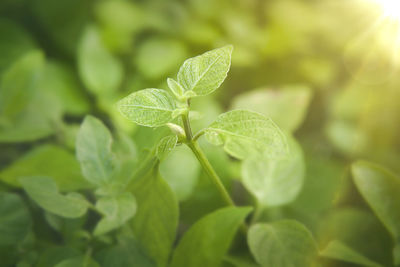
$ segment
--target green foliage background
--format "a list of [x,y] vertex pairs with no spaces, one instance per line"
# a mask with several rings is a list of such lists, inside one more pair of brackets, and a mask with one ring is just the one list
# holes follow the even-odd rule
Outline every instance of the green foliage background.
[[[399,49],[393,24],[375,24],[382,12],[364,0],[145,0],[1,0],[0,5],[0,266],[166,266],[168,262],[173,266],[229,266],[400,266],[400,103]],[[118,113],[116,102],[133,92],[146,88],[168,88],[167,77],[175,78],[180,67],[186,59],[228,44],[234,45],[231,68],[225,81],[214,94],[192,100],[194,130],[199,130],[209,125],[223,112],[233,109],[249,109],[270,117],[285,133],[294,156],[289,160],[261,162],[251,158],[241,161],[201,139],[200,144],[234,200],[240,206],[254,206],[256,211],[246,208],[224,208],[225,204],[190,150],[182,145],[164,157],[152,172],[140,172],[150,151],[155,149],[160,139],[171,134],[169,127],[148,128],[133,124]],[[236,231],[247,215],[246,223],[251,225],[247,243],[245,234]],[[286,248],[278,247],[277,243],[289,244]]]

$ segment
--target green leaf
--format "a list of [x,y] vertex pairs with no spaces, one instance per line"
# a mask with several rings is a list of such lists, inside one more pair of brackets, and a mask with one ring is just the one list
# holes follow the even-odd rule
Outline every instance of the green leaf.
[[279,128],[275,124],[271,119],[265,117],[261,114],[245,110],[233,110],[219,115],[216,121],[212,123],[209,127],[205,129],[207,138],[209,142],[215,145],[223,145],[226,152],[232,156],[240,159],[244,159],[256,155],[263,155],[270,158],[281,157],[287,153],[287,143],[286,138]]
[[173,79],[169,78],[168,77],[167,82],[168,86],[171,91],[178,99],[182,98],[182,97],[184,94],[185,93],[184,90],[180,84]]
[[132,221],[132,228],[136,238],[150,257],[157,261],[158,266],[166,266],[175,237],[178,224],[178,203],[173,193],[166,182],[157,174],[156,168],[147,175],[142,177],[134,183],[133,192],[136,197],[138,205],[138,209],[135,217]]
[[5,246],[14,245],[20,242],[27,236],[32,224],[31,218],[28,210],[25,204],[22,200],[20,196],[11,193],[1,192],[0,195],[0,246]]
[[248,233],[248,242],[250,250],[258,263],[265,267],[269,266],[290,267],[294,266],[299,267],[307,267],[311,266],[315,255],[317,251],[315,242],[310,232],[301,224],[295,221],[285,220],[266,224],[256,224],[251,227]]
[[86,256],[81,256],[77,257],[65,260],[61,262],[54,266],[55,267],[100,267],[100,265],[90,258]]
[[79,164],[75,158],[74,155],[59,147],[47,144],[49,145],[42,145],[35,148],[23,155],[9,166],[0,172],[0,180],[13,186],[21,186],[18,180],[20,177],[33,176],[45,176],[52,177],[60,190],[64,192],[90,188],[90,184],[82,177]]
[[207,215],[195,223],[185,234],[176,248],[172,258],[171,267],[177,267],[186,266],[195,267],[199,266],[216,267],[221,265],[223,258],[228,250],[235,234],[241,224],[252,209],[250,208],[227,207],[216,211]]
[[144,254],[139,245],[138,242],[130,238],[125,238],[121,243],[99,251],[95,256],[96,261],[103,267],[125,267],[129,266],[136,267],[156,267],[155,263],[150,260],[146,254]]
[[362,255],[350,248],[348,246],[337,240],[335,240],[330,242],[327,246],[320,254],[325,257],[329,258],[348,262],[357,264],[368,267],[378,267],[383,266],[373,261]]
[[174,192],[179,201],[183,201],[189,198],[195,189],[195,187],[197,184],[200,174],[201,167],[198,161],[195,157],[190,149],[186,146],[179,146],[174,149],[160,164],[160,173],[161,175],[169,185]]
[[80,75],[86,87],[93,93],[100,95],[106,95],[115,91],[121,83],[123,76],[123,69],[121,64],[107,50],[104,45],[96,28],[92,26],[86,28],[80,41],[78,52],[78,66]]
[[198,96],[202,96],[207,95],[218,89],[226,77],[230,67],[231,61],[231,56],[233,49],[232,44],[221,48],[215,49],[198,56],[186,60],[181,67],[178,73],[178,83],[183,87],[185,91],[192,91]]
[[103,185],[110,181],[114,172],[114,156],[111,150],[112,141],[112,137],[110,132],[102,122],[96,118],[91,116],[86,116],[77,135],[76,148],[77,157],[81,165],[82,172],[85,178],[90,182],[97,185]]
[[270,159],[262,157],[252,157],[244,161],[242,167],[242,181],[245,186],[257,199],[259,203],[263,206],[269,207],[283,205],[292,202],[298,195],[302,189],[305,173],[305,166],[303,154],[300,146],[292,136],[288,140],[290,153],[288,157],[282,158]]
[[363,161],[358,161],[352,165],[352,169],[353,179],[359,191],[363,197],[383,224],[396,240],[400,240],[400,223],[399,225],[400,217],[400,179],[391,173],[377,165]]
[[51,178],[42,176],[38,176],[34,177],[28,177],[20,178],[19,180],[22,186],[28,195],[41,207],[47,211],[63,217],[70,218],[75,218],[83,216],[86,212],[89,206],[89,204],[80,194],[76,193],[70,193],[64,196],[58,192],[58,189],[56,184]]
[[167,136],[161,139],[158,144],[156,150],[156,156],[161,160],[163,160],[176,146],[178,141],[178,137],[175,135],[169,135],[171,136]]
[[250,109],[260,113],[270,118],[281,128],[289,132],[293,132],[301,125],[305,118],[308,107],[312,96],[310,88],[303,86],[287,86],[278,90],[268,89],[260,89],[244,93],[236,97],[233,101],[232,107],[235,109]]
[[119,101],[117,105],[120,112],[128,119],[140,125],[150,127],[159,127],[173,120],[172,114],[176,107],[174,100],[168,92],[164,90],[151,88],[152,89],[146,89],[133,93]]
[[135,198],[131,193],[127,192],[116,196],[104,197],[99,199],[96,204],[96,209],[105,216],[97,225],[94,231],[94,235],[101,235],[118,228],[124,224],[135,215],[137,207]]
[[44,60],[42,52],[38,51],[34,51],[26,54],[16,61],[3,75],[0,86],[0,115],[3,119],[14,120],[17,115],[26,107],[34,95],[36,83],[37,83]]

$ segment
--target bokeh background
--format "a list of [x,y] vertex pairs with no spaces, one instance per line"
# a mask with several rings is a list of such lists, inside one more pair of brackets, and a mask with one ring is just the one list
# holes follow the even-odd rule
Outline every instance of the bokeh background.
[[[391,244],[388,234],[357,193],[351,181],[348,167],[355,159],[365,159],[381,164],[396,173],[400,173],[400,75],[399,71],[400,33],[397,21],[383,17],[385,10],[372,0],[103,0],[1,0],[0,5],[0,161],[0,190],[9,190],[14,178],[33,169],[57,175],[73,175],[75,135],[84,116],[90,113],[105,122],[118,137],[121,153],[140,161],[142,151],[153,146],[169,129],[150,129],[136,126],[123,118],[114,107],[116,101],[134,91],[146,88],[166,88],[166,77],[174,77],[185,59],[227,44],[234,44],[232,64],[227,80],[213,96],[193,101],[193,106],[201,115],[194,128],[204,127],[223,111],[238,107],[245,107],[269,115],[283,128],[294,134],[304,152],[306,174],[301,192],[292,203],[265,210],[262,215],[268,220],[293,217],[308,226],[322,245],[333,237],[339,237],[371,259],[387,263],[391,261]],[[182,229],[207,213],[223,205],[202,172],[197,162],[187,149],[179,147],[161,166],[161,172],[181,201]],[[227,156],[219,149],[204,144],[207,154],[238,202],[246,203],[252,197],[236,180],[240,180],[240,164]],[[79,189],[71,182],[66,184],[65,191]],[[34,162],[28,159],[38,154],[43,156]]]

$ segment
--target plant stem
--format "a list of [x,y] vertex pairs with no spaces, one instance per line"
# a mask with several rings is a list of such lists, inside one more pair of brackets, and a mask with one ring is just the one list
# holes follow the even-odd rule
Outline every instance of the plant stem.
[[193,139],[190,123],[187,114],[182,115],[182,119],[186,136],[186,143],[195,155],[198,160],[208,175],[211,179],[211,180],[218,190],[226,204],[229,206],[233,206],[235,205],[232,199],[221,181],[221,180],[210,163],[202,150],[198,144],[196,140]]

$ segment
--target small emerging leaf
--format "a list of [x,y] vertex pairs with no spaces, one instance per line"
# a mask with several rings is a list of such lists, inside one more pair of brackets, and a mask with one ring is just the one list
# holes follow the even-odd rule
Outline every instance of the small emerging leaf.
[[174,100],[170,94],[164,90],[151,88],[152,89],[146,89],[133,93],[119,101],[117,105],[120,112],[128,119],[140,125],[150,127],[157,127],[162,126],[174,119],[172,115],[176,107]]
[[132,193],[127,192],[120,195],[108,197],[104,197],[99,199],[96,204],[96,208],[100,213],[104,214],[104,218],[98,223],[94,231],[94,235],[101,235],[106,233],[121,226],[134,216],[136,212],[136,201]]
[[87,180],[92,183],[98,185],[103,185],[111,179],[114,171],[114,165],[113,160],[114,156],[111,150],[112,138],[111,134],[101,121],[94,117],[90,116],[86,116],[77,135],[76,145],[77,157],[81,164],[82,173]]
[[232,156],[240,159],[244,159],[254,155],[262,155],[271,158],[281,157],[287,153],[287,143],[286,138],[280,129],[275,124],[272,120],[258,113],[245,110],[233,110],[220,115],[215,122],[205,129],[207,138],[209,142],[215,145],[223,145],[226,152]]
[[215,49],[198,56],[186,60],[181,67],[178,73],[178,83],[183,87],[185,91],[192,91],[198,96],[202,96],[207,95],[218,89],[226,77],[230,67],[231,61],[231,56],[233,49],[232,44],[221,48]]
[[169,78],[167,80],[168,86],[175,96],[179,99],[184,95],[184,90],[180,84],[173,79]]
[[161,160],[163,160],[175,147],[178,141],[178,139],[177,135],[170,135],[172,136],[167,136],[161,139],[157,146],[156,151],[156,156]]
[[68,218],[75,218],[83,216],[86,212],[89,206],[89,204],[80,194],[76,193],[71,193],[65,196],[59,193],[56,183],[52,179],[48,177],[36,176],[38,177],[26,177],[19,179],[22,186],[26,192],[39,206],[48,211],[60,216]]
[[265,224],[256,224],[251,227],[248,233],[248,242],[250,250],[258,263],[266,267],[276,266],[283,267],[308,267],[312,266],[313,259],[317,252],[315,242],[310,232],[301,224],[295,221],[286,220]]
[[359,264],[366,267],[379,267],[383,266],[379,264],[358,253],[341,242],[337,240],[335,240],[330,242],[327,246],[321,253],[321,255],[325,257],[352,263]]

